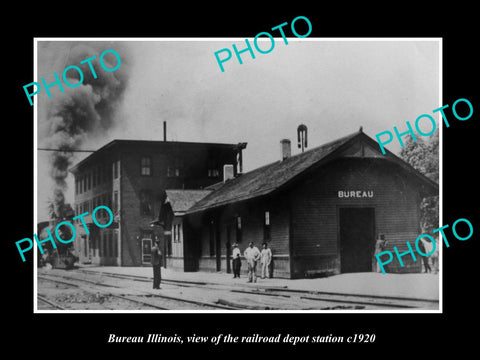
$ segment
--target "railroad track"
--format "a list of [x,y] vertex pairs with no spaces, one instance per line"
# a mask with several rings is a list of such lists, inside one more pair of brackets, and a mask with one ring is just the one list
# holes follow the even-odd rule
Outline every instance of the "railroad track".
[[[438,309],[438,301],[425,299],[407,298],[388,296],[382,296],[355,294],[348,294],[320,291],[289,289],[286,287],[259,286],[255,287],[236,284],[227,285],[204,282],[167,279],[162,279],[162,283],[170,284],[183,287],[200,287],[215,290],[223,289],[235,293],[250,295],[257,295],[273,297],[280,297],[294,299],[300,299],[320,302],[320,301],[332,303],[332,306],[323,307],[322,310],[339,309],[362,309],[369,307],[392,309]],[[151,278],[141,276],[92,271],[93,270],[80,270],[83,272],[93,274],[100,274],[114,278],[126,279],[144,282],[152,282]],[[271,309],[264,306],[251,306],[230,301],[223,301],[220,299],[219,303],[238,309],[245,309],[262,310]]]
[[[105,296],[111,296],[125,301],[137,303],[144,308],[151,308],[159,310],[169,310],[176,309],[180,303],[180,308],[185,307],[185,304],[189,304],[194,305],[194,309],[208,310],[209,309],[226,309],[231,310],[237,307],[225,305],[205,302],[193,299],[178,297],[143,291],[136,291],[132,294],[122,294],[123,288],[113,285],[91,280],[64,276],[50,273],[47,275],[38,275],[38,279],[68,286],[92,293],[100,293]],[[40,300],[57,309],[64,310],[66,309],[41,295]],[[167,300],[168,307],[158,304],[157,299]],[[97,288],[99,287],[109,287],[110,291]],[[83,286],[77,283],[84,283],[88,286]],[[68,278],[68,281],[63,280]],[[109,310],[116,310],[115,308]]]
[[40,310],[50,310],[49,308],[56,310],[65,310],[65,308],[61,306],[56,303],[45,298],[44,296],[37,294],[37,299],[44,303],[45,304],[47,304],[47,308],[44,307]]

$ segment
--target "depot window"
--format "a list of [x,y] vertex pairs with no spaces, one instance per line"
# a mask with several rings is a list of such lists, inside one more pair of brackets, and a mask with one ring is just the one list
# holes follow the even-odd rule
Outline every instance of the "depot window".
[[270,219],[270,213],[269,211],[265,211],[264,214],[264,240],[270,240],[271,236]]
[[237,216],[236,219],[236,240],[237,242],[241,242],[242,240],[242,218],[239,216]]

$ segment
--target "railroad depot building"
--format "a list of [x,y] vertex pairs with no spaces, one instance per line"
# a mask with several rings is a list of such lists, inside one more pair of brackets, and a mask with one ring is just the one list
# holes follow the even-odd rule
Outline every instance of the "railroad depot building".
[[[75,220],[76,234],[74,246],[81,263],[116,266],[150,266],[152,241],[159,239],[164,247],[171,253],[172,248],[170,236],[161,227],[151,225],[158,217],[160,207],[164,202],[165,189],[200,189],[219,182],[223,177],[223,164],[232,164],[233,177],[241,170],[241,153],[246,144],[224,144],[162,141],[113,140],[78,163],[70,171],[74,175],[75,191],[74,211],[78,215],[88,211],[89,215],[84,217],[89,233],[85,231],[80,219]],[[93,222],[91,214],[98,205],[107,205],[115,215],[112,225],[106,228],[99,228]],[[96,213],[96,217],[100,223],[105,223],[109,220],[107,211],[101,210]],[[183,256],[183,252],[174,254]]]
[[[75,214],[90,212],[99,205],[108,205],[114,212],[114,223],[104,230],[95,226],[90,216],[84,217],[91,234],[87,235],[78,219],[75,246],[81,262],[102,265],[133,266],[150,266],[151,246],[154,239],[160,239],[164,257],[164,266],[184,271],[215,271],[230,272],[232,245],[237,242],[242,253],[252,240],[259,249],[264,241],[273,251],[273,276],[288,278],[356,272],[375,271],[374,245],[378,235],[383,234],[387,241],[387,250],[393,251],[395,245],[400,252],[407,250],[406,242],[415,240],[420,233],[420,202],[424,197],[438,194],[438,185],[392,153],[382,154],[377,143],[361,130],[323,145],[292,156],[290,140],[281,140],[279,160],[246,173],[242,173],[242,151],[247,144],[210,144],[181,142],[114,140],[78,163],[71,171],[75,177]],[[421,263],[405,255],[403,268],[396,260],[390,263],[386,272],[421,272]],[[242,259],[242,272],[247,271],[246,263]]]
[[[225,171],[224,181],[205,188],[201,192],[167,191],[159,216],[159,223],[172,231],[175,251],[170,253],[170,265],[188,271],[229,271],[232,243],[237,242],[242,253],[252,240],[260,249],[263,242],[267,242],[273,253],[273,277],[298,278],[314,275],[375,271],[374,247],[377,235],[384,234],[387,241],[387,250],[393,251],[394,245],[401,251],[407,251],[406,241],[413,241],[420,233],[420,203],[423,197],[438,194],[438,184],[423,175],[392,153],[381,154],[378,143],[360,131],[291,157],[290,141],[282,139],[280,160],[249,172],[228,177],[229,171]],[[404,256],[405,268],[396,261],[389,263],[388,272],[421,272],[421,261],[414,262],[410,256]],[[242,271],[247,271],[243,260]]]

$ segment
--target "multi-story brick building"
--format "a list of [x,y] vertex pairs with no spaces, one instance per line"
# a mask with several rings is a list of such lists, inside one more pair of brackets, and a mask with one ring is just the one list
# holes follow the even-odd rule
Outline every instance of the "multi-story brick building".
[[172,252],[165,239],[164,227],[152,226],[164,201],[166,189],[200,189],[219,182],[223,176],[223,164],[233,164],[235,174],[241,171],[241,153],[246,144],[227,144],[157,141],[113,140],[78,163],[70,170],[75,178],[75,199],[74,208],[76,214],[91,213],[98,205],[106,205],[114,212],[114,220],[112,225],[104,229],[95,226],[90,215],[85,217],[89,233],[88,235],[78,218],[77,223],[77,235],[74,244],[79,256],[80,262],[101,265],[136,266],[150,264],[150,250],[153,241],[157,238],[161,240],[165,253]]

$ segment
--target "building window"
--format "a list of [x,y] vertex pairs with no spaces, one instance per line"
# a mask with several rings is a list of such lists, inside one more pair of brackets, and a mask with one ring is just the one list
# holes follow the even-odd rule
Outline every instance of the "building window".
[[111,257],[113,256],[113,235],[110,231],[110,233],[108,233],[108,256]]
[[174,225],[173,226],[173,242],[175,243],[179,243],[181,242],[181,238],[180,234],[181,230],[181,226],[180,224],[176,224]]
[[183,160],[179,159],[176,159],[175,162],[175,176],[178,177],[182,175],[183,171]]
[[113,163],[113,178],[116,179],[119,177],[119,168],[120,162],[119,160],[114,162]]
[[270,220],[270,215],[269,211],[265,211],[264,216],[264,240],[269,240],[271,239]]
[[97,185],[97,170],[98,169],[94,168],[92,174],[92,186],[94,189]]
[[[106,206],[110,209],[112,209],[112,197],[111,193],[104,193],[93,199],[94,204],[92,208],[92,212],[96,207],[101,206]],[[107,211],[103,209],[101,209],[96,212],[96,217],[98,217],[102,218],[107,216]]]
[[114,232],[113,243],[113,255],[114,257],[118,257],[118,243],[119,235],[118,231],[116,231]]
[[207,166],[208,169],[207,174],[209,178],[215,178],[220,176],[220,172],[218,166],[218,164],[213,160],[209,160]]
[[241,242],[242,240],[242,220],[240,216],[237,216],[236,221],[236,240],[237,242]]
[[101,169],[98,165],[95,171],[95,176],[96,178],[95,183],[98,185],[100,185],[101,181],[101,175],[100,177],[101,173],[100,175],[101,171]]
[[100,180],[99,183],[103,183],[102,184],[106,182],[106,176],[103,165],[102,164],[99,168],[99,176]]
[[220,176],[219,170],[217,169],[208,169],[208,177],[211,178],[216,178]]
[[87,190],[90,190],[91,188],[91,173],[88,173],[87,176]]
[[118,193],[118,191],[114,191],[113,200],[113,209],[112,209],[115,214],[117,214],[119,210]]
[[144,176],[151,176],[152,172],[151,165],[151,158],[149,157],[142,157],[141,160],[141,175]]
[[139,196],[140,194],[140,214],[143,215],[152,215],[153,211],[152,206],[152,192],[149,190],[141,190]]
[[112,197],[111,193],[107,193],[106,196],[106,206],[110,209],[112,209]]
[[183,167],[183,161],[180,159],[175,159],[174,161],[167,166],[167,177],[180,177],[182,173]]
[[108,256],[107,249],[107,243],[108,239],[107,234],[104,233],[103,236],[103,256],[106,257]]

